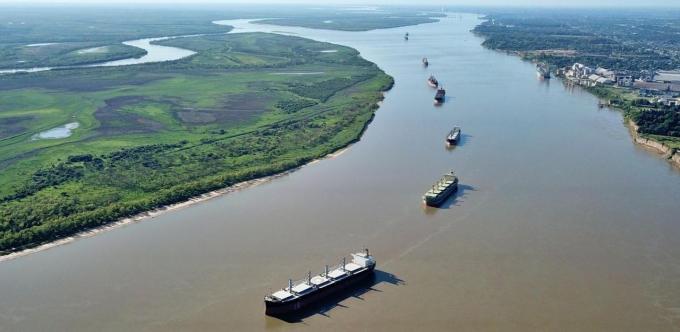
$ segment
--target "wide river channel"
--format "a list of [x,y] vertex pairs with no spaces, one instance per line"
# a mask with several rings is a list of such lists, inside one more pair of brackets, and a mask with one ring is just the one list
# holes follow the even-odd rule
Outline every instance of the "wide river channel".
[[[476,15],[452,15],[438,23],[366,32],[344,32],[257,25],[235,20],[236,31],[276,31],[351,46],[397,80],[361,140],[336,157],[321,160],[273,181],[48,250],[0,263],[0,331],[47,331],[290,330],[523,331],[670,331],[680,329],[680,173],[660,157],[634,145],[618,111],[597,108],[597,98],[577,88],[567,88],[558,80],[538,81],[533,65],[512,56],[486,49],[470,31],[479,21]],[[289,277],[301,278],[367,245],[378,260],[377,284],[299,322],[286,322],[263,315],[263,295],[286,284]],[[440,209],[425,209],[420,196],[445,172],[454,168],[461,179],[459,194]],[[432,72],[446,87],[449,100],[441,107],[432,106],[433,91],[424,81]],[[453,125],[461,125],[464,134],[460,146],[447,150],[443,139]],[[430,59],[429,69],[420,64],[424,55]]]

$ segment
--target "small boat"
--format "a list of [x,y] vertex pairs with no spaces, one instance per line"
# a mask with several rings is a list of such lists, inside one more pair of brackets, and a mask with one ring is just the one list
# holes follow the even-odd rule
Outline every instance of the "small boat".
[[437,88],[439,84],[438,80],[432,75],[427,79],[428,86],[429,85],[434,88]]
[[429,62],[427,58],[425,56],[422,60],[423,65],[426,67],[430,66],[429,65]]
[[434,98],[435,102],[435,103],[440,104],[444,102],[445,100],[445,98],[446,90],[442,88],[444,87],[439,87],[437,90],[437,91]]
[[461,132],[461,128],[456,126],[450,131],[446,138],[446,142],[449,144],[453,145],[458,143],[460,136]]
[[458,178],[455,174],[453,170],[448,173],[443,175],[443,177],[429,190],[424,194],[423,199],[424,203],[429,206],[437,207],[444,203],[448,197],[452,194],[457,191],[458,187]]

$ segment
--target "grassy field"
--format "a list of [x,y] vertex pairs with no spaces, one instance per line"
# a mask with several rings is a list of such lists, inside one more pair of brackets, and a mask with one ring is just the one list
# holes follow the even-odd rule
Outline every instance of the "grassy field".
[[278,18],[261,20],[256,22],[276,25],[289,26],[297,26],[318,29],[353,31],[363,31],[388,28],[400,27],[419,24],[437,22],[436,17],[444,16],[439,13],[429,13],[425,14],[421,13],[403,12],[364,12],[353,14],[340,11],[335,13],[311,16]]
[[24,6],[16,7],[0,5],[0,69],[79,65],[141,56],[145,54],[145,50],[121,44],[123,41],[142,38],[182,35],[228,32],[230,28],[212,24],[212,20],[223,17],[215,12],[191,10],[183,11],[155,8],[141,8],[133,10],[120,7],[80,6]]
[[[114,68],[89,68],[0,76],[0,251],[7,252],[49,241],[128,216],[179,201],[242,181],[268,175],[298,166],[336,150],[356,140],[372,117],[383,91],[391,86],[393,80],[373,64],[360,58],[354,49],[295,37],[253,33],[204,36],[166,40],[161,43],[196,50],[198,54],[180,61]],[[72,122],[80,124],[70,136],[58,139],[35,139],[40,132]],[[336,48],[334,53],[320,51]]]
[[47,66],[66,66],[79,65],[130,58],[137,58],[147,54],[144,50],[136,47],[125,45],[121,43],[107,44],[88,42],[67,42],[65,43],[54,43],[19,45],[21,44],[0,45],[0,69],[29,68]]

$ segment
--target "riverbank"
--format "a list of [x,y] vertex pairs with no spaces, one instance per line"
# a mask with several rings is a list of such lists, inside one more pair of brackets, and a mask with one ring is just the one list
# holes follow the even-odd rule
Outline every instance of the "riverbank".
[[645,147],[650,149],[664,156],[670,163],[676,167],[680,168],[680,152],[661,142],[648,138],[642,137],[639,133],[639,127],[632,119],[627,119],[626,124],[632,137],[633,137],[634,142]]
[[89,238],[107,231],[114,230],[132,224],[148,221],[167,213],[199,204],[208,201],[212,199],[267,183],[274,180],[288,175],[305,167],[327,159],[333,159],[345,153],[359,138],[346,146],[321,158],[315,159],[303,165],[292,168],[279,173],[255,179],[244,181],[231,186],[205,193],[180,202],[166,205],[128,217],[97,227],[81,231],[67,237],[39,244],[35,246],[0,255],[0,263],[68,244],[81,239]]
[[[624,125],[628,128],[634,143],[638,144],[660,154],[670,163],[674,166],[680,168],[680,150],[652,137],[641,135],[640,127],[633,118],[632,114],[635,111],[630,104],[630,100],[626,100],[623,92],[619,89],[606,88],[604,92],[599,88],[583,88],[587,91],[598,98],[604,98],[609,100],[609,104],[608,108],[620,111],[623,115],[624,121]],[[627,109],[618,106],[618,104],[611,105],[612,99],[624,102]],[[564,80],[568,79],[559,77]]]
[[[359,138],[393,80],[374,64],[361,58],[355,49],[301,38],[268,34],[245,33],[190,37],[165,41],[184,49],[193,49],[199,54],[179,61],[137,66],[86,68],[5,77],[0,97],[15,100],[20,95],[24,113],[16,112],[13,130],[35,129],[39,124],[34,121],[64,123],[74,120],[82,124],[71,136],[60,139],[27,141],[19,136],[3,141],[0,147],[0,158],[10,159],[0,179],[0,251],[10,253],[72,236],[86,229],[92,229],[152,210],[183,202],[204,194],[243,182],[273,175],[301,166],[345,147]],[[32,117],[31,110],[49,106],[61,111],[51,113],[55,119]],[[269,75],[273,68],[285,72],[325,72],[321,75],[293,76]],[[45,96],[40,87],[52,91],[49,101],[25,96]],[[333,53],[321,53],[329,48],[338,49]],[[100,85],[92,83],[106,78]],[[132,87],[121,91],[120,86]]]
[[[199,204],[225,195],[243,190],[259,185],[267,183],[276,179],[286,176],[307,166],[312,165],[324,160],[336,158],[348,151],[351,146],[359,141],[368,127],[375,117],[375,113],[373,113],[367,122],[365,122],[358,135],[343,146],[323,156],[313,159],[308,162],[293,167],[274,174],[239,182],[233,185],[201,194],[179,202],[168,204],[105,224],[97,227],[85,229],[67,237],[28,246],[0,254],[0,263],[57,247],[71,243],[77,240],[92,237],[101,233],[117,229],[132,224],[148,221],[167,213]],[[387,91],[391,90],[394,84],[394,80],[390,80],[390,84],[381,92],[381,99],[375,103],[376,109],[380,106]]]
[[[631,117],[630,112],[627,111],[614,105],[609,105],[608,108],[621,112],[624,120],[624,124],[629,130],[629,132],[634,143],[641,145],[661,155],[670,163],[674,166],[680,168],[680,152],[676,149],[650,137],[643,137],[640,133],[640,127]],[[584,88],[587,92],[599,98],[608,98],[592,88]],[[625,99],[622,94],[615,91],[608,91],[608,93],[613,93],[619,101]],[[557,77],[564,82],[568,82],[573,84],[563,77]],[[522,58],[528,61],[530,60],[523,57]]]
[[[663,155],[667,161],[671,163],[674,166],[680,168],[680,151],[661,142],[652,138],[644,137],[639,134],[639,127],[629,116],[628,112],[625,110],[612,105],[608,108],[613,109],[621,112],[624,118],[624,124],[628,128],[634,143],[644,146]],[[516,56],[527,62],[536,63],[535,59],[530,56],[525,52],[513,50],[495,49],[485,45],[485,48],[500,52],[510,56]],[[600,94],[591,88],[583,87],[582,88],[594,96],[601,98],[611,97]],[[555,76],[566,83],[575,84],[564,77]],[[617,99],[624,99],[620,93],[609,91],[609,93],[615,94]],[[473,31],[473,34],[482,38],[486,38],[483,34],[477,33]]]

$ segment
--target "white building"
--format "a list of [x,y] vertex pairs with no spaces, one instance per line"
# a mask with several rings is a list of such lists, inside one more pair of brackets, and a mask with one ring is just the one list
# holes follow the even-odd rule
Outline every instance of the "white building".
[[680,83],[680,70],[675,70],[677,71],[658,71],[654,74],[653,79],[653,80],[657,82],[674,83]]
[[594,73],[594,70],[591,68],[579,63],[575,63],[571,68],[572,76],[578,78],[588,78],[588,76]]

